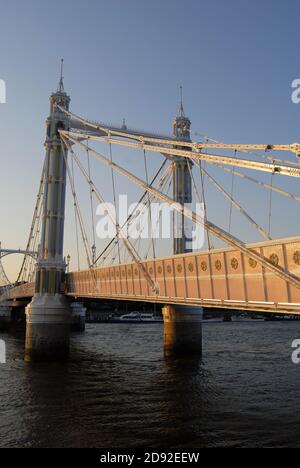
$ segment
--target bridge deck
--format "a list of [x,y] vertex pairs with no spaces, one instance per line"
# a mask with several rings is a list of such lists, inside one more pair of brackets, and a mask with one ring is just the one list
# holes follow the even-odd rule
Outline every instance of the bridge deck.
[[[72,273],[68,275],[67,295],[82,297],[106,298],[192,305],[210,307],[219,307],[239,309],[275,311],[300,313],[300,290],[281,279],[241,253],[231,249],[223,249],[209,252],[199,252],[145,261],[144,264],[158,285],[161,292],[157,295],[152,292],[145,278],[135,263],[126,264],[97,269],[92,273],[88,271]],[[249,245],[248,247],[258,252],[267,259],[271,259],[281,267],[296,276],[300,276],[300,237]]]
[[[73,297],[84,298],[100,298],[121,300],[153,302],[171,304],[185,304],[208,307],[300,314],[300,290],[261,266],[238,251],[229,248],[216,250],[209,252],[200,252],[150,260],[143,262],[148,271],[159,287],[159,294],[154,293],[136,264],[132,263],[98,268],[93,271],[74,272],[67,275],[67,283],[66,294]],[[300,277],[300,237],[247,245],[251,249],[259,253],[293,275]],[[24,285],[10,291],[10,298],[28,297],[33,295],[33,285]]]

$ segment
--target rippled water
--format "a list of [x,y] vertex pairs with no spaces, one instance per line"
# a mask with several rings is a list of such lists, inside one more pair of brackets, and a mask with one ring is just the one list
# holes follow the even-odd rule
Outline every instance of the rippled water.
[[300,447],[300,367],[291,363],[291,341],[300,337],[300,322],[249,323],[204,323],[203,361],[165,360],[162,352],[163,328],[161,324],[146,325],[106,324],[88,325],[86,334],[72,335],[72,349],[70,362],[63,364],[24,364],[23,359],[23,337],[0,335],[7,343],[8,363],[0,366],[0,447],[78,447],[119,448],[139,447],[156,448],[195,448],[219,446],[248,447],[261,446]]

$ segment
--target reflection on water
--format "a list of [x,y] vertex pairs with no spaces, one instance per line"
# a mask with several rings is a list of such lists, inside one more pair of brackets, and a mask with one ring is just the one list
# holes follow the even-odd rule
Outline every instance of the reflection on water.
[[23,362],[23,338],[19,336],[1,335],[7,342],[8,364],[0,366],[0,447],[97,447],[126,448],[130,447],[175,448],[226,446],[299,446],[300,426],[299,394],[300,390],[300,367],[291,363],[291,342],[300,336],[300,322],[259,323],[204,323],[203,360],[165,360],[163,356],[163,328],[161,324],[146,325],[106,324],[88,325],[85,335],[73,335],[70,362],[58,364],[27,364]]

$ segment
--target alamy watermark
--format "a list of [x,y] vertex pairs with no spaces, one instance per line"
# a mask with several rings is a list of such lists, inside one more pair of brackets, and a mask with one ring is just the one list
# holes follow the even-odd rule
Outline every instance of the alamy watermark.
[[291,99],[294,104],[299,104],[300,102],[300,79],[294,79],[291,86],[294,90],[291,95]]
[[292,347],[294,350],[292,354],[292,362],[297,365],[299,365],[300,363],[300,340],[298,339],[297,339],[292,342]]
[[5,104],[6,102],[6,84],[4,80],[0,79],[0,104]]
[[[188,247],[194,250],[199,250],[204,246],[205,236],[205,215],[203,203],[196,203],[193,210],[191,204],[182,205],[174,203],[170,205],[167,203],[136,203],[128,204],[128,195],[120,195],[118,201],[118,209],[111,203],[107,203],[99,204],[96,211],[96,216],[100,218],[96,226],[96,231],[98,239],[114,239],[117,234],[117,226],[119,226],[125,236],[134,239],[140,239],[144,240],[153,239],[168,240],[174,237],[179,239],[184,236],[188,242]],[[199,221],[194,223],[191,217],[195,217]]]
[[6,364],[6,345],[4,340],[0,340],[0,364]]

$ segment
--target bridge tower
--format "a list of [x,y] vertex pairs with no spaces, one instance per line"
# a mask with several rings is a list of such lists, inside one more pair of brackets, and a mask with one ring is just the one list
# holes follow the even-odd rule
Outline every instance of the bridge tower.
[[69,110],[70,98],[65,91],[63,80],[63,67],[57,91],[50,96],[50,115],[46,121],[47,131],[45,146],[46,150],[44,184],[43,212],[40,248],[37,263],[35,294],[32,301],[26,309],[26,317],[27,321],[26,330],[25,360],[54,358],[67,356],[69,345],[70,310],[66,299],[61,293],[61,288],[66,268],[63,253],[65,209],[66,183],[66,165],[61,140],[59,134],[59,129],[69,129],[69,119],[56,105]]
[[[192,162],[183,157],[173,157],[173,197],[174,201],[180,204],[192,204],[192,182],[191,178]],[[191,223],[186,219],[184,215],[176,211],[173,216],[174,242],[173,251],[174,255],[190,252],[192,251],[191,242],[192,238],[191,229]],[[177,116],[173,122],[173,133],[174,137],[184,141],[190,141],[190,132],[191,122],[185,115],[182,96],[182,87],[180,87],[181,97],[179,111]],[[175,146],[175,149],[186,149],[179,146]]]
[[[162,310],[164,321],[164,351],[166,357],[193,355],[201,356],[202,352],[202,322],[203,312],[202,308],[195,308],[187,306],[176,306],[166,305]],[[174,176],[173,185],[173,197],[174,201],[182,205],[192,203],[192,180],[191,173],[193,163],[184,157],[173,157]],[[174,216],[174,254],[180,254],[192,251],[192,225],[183,214],[176,212]],[[173,123],[173,135],[180,140],[191,141],[190,134],[191,121],[185,115],[182,96],[182,87],[180,87],[181,96],[179,112]],[[180,149],[187,150],[186,147],[175,146],[175,149]]]

